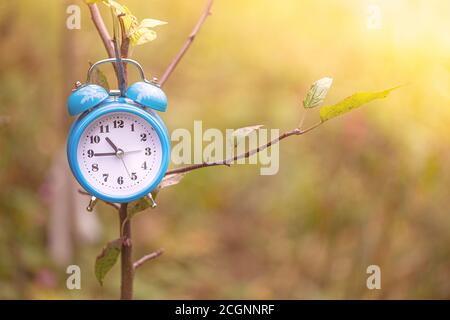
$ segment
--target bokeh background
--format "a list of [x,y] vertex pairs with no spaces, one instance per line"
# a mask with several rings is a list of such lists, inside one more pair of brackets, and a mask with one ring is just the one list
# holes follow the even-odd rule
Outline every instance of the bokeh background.
[[[450,87],[450,2],[441,0],[337,0],[229,1],[217,0],[201,33],[165,87],[170,105],[163,117],[169,129],[186,128],[193,131],[193,120],[203,120],[203,128],[235,128],[262,123],[269,128],[292,129],[301,115],[301,101],[312,82],[327,75],[335,79],[325,103],[333,103],[357,91],[379,90],[406,83],[389,97],[334,120],[308,134],[283,141],[280,150],[280,172],[275,176],[260,176],[258,165],[203,169],[188,174],[180,184],[164,190],[158,197],[159,208],[142,213],[133,220],[135,258],[162,247],[166,254],[140,268],[135,280],[135,296],[142,299],[207,298],[365,299],[384,298],[450,298]],[[105,51],[82,1],[1,1],[0,17],[0,298],[52,299],[99,298],[118,298],[119,274],[117,264],[107,276],[103,288],[95,281],[94,259],[106,242],[118,236],[118,217],[112,208],[100,204],[95,215],[85,212],[86,198],[77,194],[66,168],[64,148],[71,121],[64,103],[75,80],[84,80],[89,63],[106,57]],[[150,76],[160,76],[189,34],[207,0],[122,0],[139,19],[154,18],[170,22],[157,30],[159,39],[134,49],[132,57],[140,61]],[[82,267],[82,290],[66,290],[66,267],[70,264]],[[382,267],[382,290],[366,289],[366,268],[373,263]],[[81,30],[66,29],[67,5],[78,4],[82,11]],[[369,4],[376,4],[381,10],[381,30],[367,27]],[[313,111],[306,119],[308,125],[317,121],[318,115]],[[102,7],[105,20],[110,26],[109,12]]]

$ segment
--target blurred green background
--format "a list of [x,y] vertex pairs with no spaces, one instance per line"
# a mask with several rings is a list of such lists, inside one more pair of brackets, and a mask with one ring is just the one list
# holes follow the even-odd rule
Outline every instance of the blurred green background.
[[[158,197],[158,208],[139,215],[133,221],[135,258],[162,247],[166,254],[138,269],[135,284],[135,296],[144,299],[224,298],[287,299],[312,298],[450,298],[450,212],[448,204],[450,193],[450,40],[449,1],[434,0],[349,0],[217,1],[198,38],[165,87],[169,100],[168,112],[162,115],[170,131],[179,128],[193,129],[193,120],[203,120],[203,128],[235,128],[262,123],[269,128],[292,129],[301,115],[301,101],[312,82],[327,75],[335,79],[325,103],[333,103],[357,91],[379,90],[407,83],[388,97],[330,122],[307,135],[282,141],[280,152],[280,172],[275,176],[260,176],[258,165],[203,169],[188,174],[179,185],[166,189]],[[84,80],[89,63],[107,57],[83,1],[23,0],[0,3],[0,298],[24,298],[31,299],[118,298],[119,269],[116,265],[101,288],[94,276],[94,261],[104,244],[118,235],[118,214],[101,204],[94,216],[84,211],[87,202],[68,181],[64,150],[71,119],[64,103],[75,80]],[[160,76],[188,35],[207,1],[157,0],[146,1],[122,0],[139,19],[154,18],[170,23],[157,29],[159,39],[134,49],[133,55],[151,76]],[[82,267],[82,290],[66,290],[66,267],[70,264]],[[366,289],[366,268],[373,263],[382,267],[382,290]],[[78,4],[82,11],[81,30],[66,29],[67,5]],[[369,4],[378,5],[382,12],[381,29],[367,28]],[[319,116],[313,111],[306,122],[312,125]],[[104,20],[110,25],[110,15],[103,5]]]

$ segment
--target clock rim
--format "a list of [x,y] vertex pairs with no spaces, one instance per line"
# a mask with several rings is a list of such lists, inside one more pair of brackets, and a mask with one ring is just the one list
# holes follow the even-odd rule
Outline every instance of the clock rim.
[[[134,201],[147,195],[157,187],[165,175],[169,164],[170,146],[170,140],[168,136],[168,132],[162,121],[157,115],[146,110],[140,107],[121,102],[113,101],[115,102],[108,102],[104,105],[99,106],[85,116],[81,115],[71,128],[67,145],[67,155],[70,167],[73,174],[80,185],[91,195],[105,201],[117,203],[125,203]],[[81,136],[86,128],[94,121],[100,117],[112,113],[118,113],[121,112],[130,113],[142,118],[150,124],[155,130],[160,140],[161,144],[162,159],[160,167],[153,181],[148,186],[141,190],[130,195],[124,196],[113,196],[102,193],[92,186],[84,177],[80,169],[77,157],[77,149]]]

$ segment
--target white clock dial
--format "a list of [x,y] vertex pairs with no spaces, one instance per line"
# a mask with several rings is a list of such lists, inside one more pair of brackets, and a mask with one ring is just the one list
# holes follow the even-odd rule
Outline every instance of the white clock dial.
[[150,123],[138,116],[128,112],[108,113],[98,118],[88,125],[80,137],[77,150],[77,157],[80,170],[87,182],[98,191],[106,195],[123,197],[132,195],[148,187],[154,180],[161,166],[162,158],[161,142],[158,135]]

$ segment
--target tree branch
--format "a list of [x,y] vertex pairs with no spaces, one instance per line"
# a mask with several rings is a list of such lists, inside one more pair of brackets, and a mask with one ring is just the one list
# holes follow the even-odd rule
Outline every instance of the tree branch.
[[123,202],[120,206],[119,214],[120,222],[121,235],[123,239],[121,251],[121,300],[133,300],[133,295],[134,270],[132,258],[131,224],[127,217],[128,216],[127,209],[128,204]]
[[186,41],[183,46],[167,68],[166,69],[159,82],[161,86],[163,86],[172,73],[191,45],[207,18],[211,13],[211,8],[213,4],[213,0],[209,0],[200,18]]
[[158,257],[164,253],[164,249],[160,249],[156,251],[146,255],[141,258],[133,264],[134,270],[135,270],[138,268],[146,262],[150,260],[152,260]]
[[257,148],[233,157],[223,160],[216,162],[204,162],[200,164],[197,164],[180,168],[173,169],[166,172],[166,175],[174,174],[179,173],[184,173],[198,169],[208,167],[225,165],[226,166],[230,166],[236,161],[240,159],[247,158],[262,151],[279,142],[282,140],[294,135],[302,135],[308,132],[313,130],[322,124],[324,122],[320,122],[306,129],[302,130],[298,128],[286,132],[281,135],[277,138],[270,141],[266,144],[258,147]]
[[[119,221],[120,233],[123,240],[121,250],[121,300],[131,300],[133,296],[134,268],[132,257],[131,224],[129,220],[127,211],[128,203],[123,203],[119,206],[113,203],[104,202],[118,210],[119,216]],[[114,44],[108,31],[105,25],[102,17],[96,4],[89,5],[92,20],[102,40],[108,55],[111,58],[116,56],[114,48]],[[129,44],[129,40],[124,31],[123,20],[119,17],[122,33],[121,35],[122,39],[120,52],[117,53],[124,58],[128,58]],[[118,68],[114,63],[113,66],[119,80]],[[124,71],[124,81],[127,82],[127,76],[125,68]],[[83,191],[79,190],[80,193],[90,195]]]
[[109,33],[105,25],[102,17],[98,8],[96,4],[90,4],[92,5],[88,5],[91,14],[91,18],[100,36],[109,57],[110,58],[111,58],[115,57],[113,44]]

